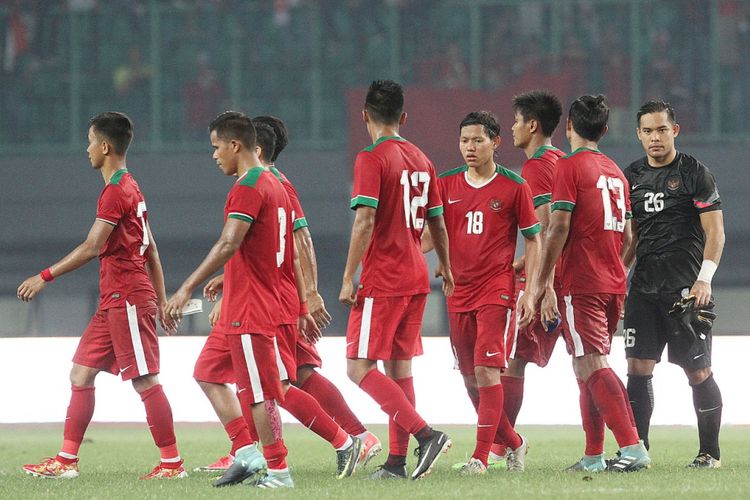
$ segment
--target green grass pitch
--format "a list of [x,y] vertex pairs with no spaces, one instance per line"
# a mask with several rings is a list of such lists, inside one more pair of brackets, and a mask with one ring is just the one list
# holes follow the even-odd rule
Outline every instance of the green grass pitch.
[[[46,498],[83,499],[227,499],[270,496],[275,499],[288,498],[404,499],[419,498],[556,498],[667,498],[671,500],[690,498],[750,498],[750,433],[748,427],[728,427],[722,430],[723,467],[717,470],[697,471],[684,468],[697,452],[697,431],[686,427],[657,427],[652,432],[652,457],[655,463],[650,470],[629,474],[597,474],[588,479],[585,474],[567,473],[561,471],[580,457],[583,444],[583,433],[576,427],[520,426],[519,430],[528,437],[530,444],[526,474],[514,475],[502,470],[493,470],[481,477],[463,477],[449,468],[454,463],[466,460],[473,450],[474,430],[471,426],[441,426],[453,439],[454,447],[441,458],[431,476],[419,482],[401,481],[376,482],[363,479],[378,464],[372,464],[349,479],[338,481],[334,477],[335,455],[329,445],[299,425],[285,425],[285,437],[296,488],[292,491],[258,491],[243,485],[221,489],[214,489],[210,483],[216,476],[192,472],[193,468],[210,462],[229,449],[226,436],[218,424],[177,424],[178,442],[190,475],[188,479],[167,481],[139,481],[138,476],[149,471],[159,459],[145,424],[114,425],[93,423],[81,451],[81,476],[72,480],[54,480],[30,477],[20,471],[21,465],[54,454],[61,443],[62,425],[0,425],[0,499]],[[387,447],[387,430],[382,426],[373,426],[374,430]],[[606,449],[611,455],[617,448],[609,436]]]

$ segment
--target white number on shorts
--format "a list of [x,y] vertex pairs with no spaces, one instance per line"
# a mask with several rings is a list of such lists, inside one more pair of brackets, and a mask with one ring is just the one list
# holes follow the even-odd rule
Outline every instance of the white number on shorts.
[[482,234],[483,230],[483,211],[468,211],[465,217],[468,219],[467,224],[467,234],[472,234],[477,235]]
[[[596,187],[601,190],[602,199],[604,214],[604,229],[613,231],[624,232],[626,210],[625,206],[624,189],[624,185],[621,179],[617,178],[607,177],[601,175],[598,180]],[[618,211],[618,215],[613,215],[612,204],[612,194],[615,198],[615,204]]]
[[146,206],[145,201],[140,201],[137,206],[137,216],[140,220],[143,233],[142,238],[142,243],[140,247],[140,255],[144,255],[145,252],[150,243],[146,221],[146,214],[147,210]]
[[636,329],[634,328],[625,328],[623,331],[625,342],[625,348],[631,348],[635,346],[636,339],[635,335]]
[[279,249],[276,254],[277,267],[280,268],[284,261],[285,256],[286,242],[286,211],[284,207],[278,207],[279,238]]
[[[417,212],[420,207],[426,207],[428,200],[428,193],[430,177],[428,172],[420,172],[416,171],[409,174],[408,170],[403,170],[401,177],[400,182],[403,187],[403,203],[406,226],[408,228],[422,229],[424,225],[424,218],[417,217]],[[423,184],[420,195],[411,198],[411,188],[419,188],[419,184]]]

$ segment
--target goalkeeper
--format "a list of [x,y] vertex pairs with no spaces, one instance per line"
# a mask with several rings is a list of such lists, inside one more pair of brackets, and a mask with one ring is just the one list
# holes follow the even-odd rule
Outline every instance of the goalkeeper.
[[624,330],[628,372],[627,388],[639,436],[649,448],[649,425],[654,406],[652,375],[655,364],[660,361],[664,348],[668,345],[668,361],[682,367],[692,389],[700,443],[699,455],[687,466],[694,468],[716,468],[721,465],[719,442],[722,406],[721,394],[711,369],[711,329],[714,319],[711,282],[720,260],[724,243],[723,215],[715,179],[708,169],[694,158],[675,149],[675,140],[680,130],[670,104],[660,101],[649,101],[639,109],[637,134],[647,155],[633,163],[624,171],[629,182],[632,211],[632,244],[625,249],[623,259],[628,266],[636,261],[625,307]]

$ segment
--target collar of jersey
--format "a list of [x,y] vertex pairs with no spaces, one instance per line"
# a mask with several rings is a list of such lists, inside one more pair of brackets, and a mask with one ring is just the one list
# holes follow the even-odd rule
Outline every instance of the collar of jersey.
[[494,180],[497,176],[499,172],[500,166],[501,165],[495,164],[495,171],[493,175],[488,179],[482,183],[478,185],[474,184],[468,177],[468,166],[465,165],[466,169],[464,172],[464,178],[467,184],[471,187],[475,189],[480,189],[484,187]]
[[270,170],[266,167],[262,166],[258,166],[252,167],[249,169],[236,180],[236,183],[241,181],[248,173],[256,169],[266,170],[266,171]]
[[116,171],[110,178],[109,183],[111,184],[119,182],[119,181],[128,171],[126,167],[125,169],[121,169]]
[[585,147],[581,147],[571,152],[569,156],[571,156],[581,152],[588,151],[597,153],[601,153],[600,150]]
[[390,139],[401,141],[405,141],[405,139],[399,136],[385,136],[380,138],[372,145],[374,146],[378,145],[383,142],[387,140],[392,140]]
[[541,157],[547,150],[557,150],[559,149],[552,145],[541,145],[534,153],[532,157],[532,159]]

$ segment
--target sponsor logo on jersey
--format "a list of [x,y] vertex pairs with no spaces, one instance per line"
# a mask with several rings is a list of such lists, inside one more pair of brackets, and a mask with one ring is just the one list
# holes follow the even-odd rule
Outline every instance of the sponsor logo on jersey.
[[499,212],[502,208],[502,203],[499,199],[495,198],[492,198],[489,202],[489,208],[495,212]]
[[671,191],[675,191],[680,188],[680,181],[679,177],[675,176],[673,176],[668,178],[666,183],[667,185],[667,189]]
[[230,324],[234,327],[238,327],[241,326],[241,322],[237,321],[233,322]]

